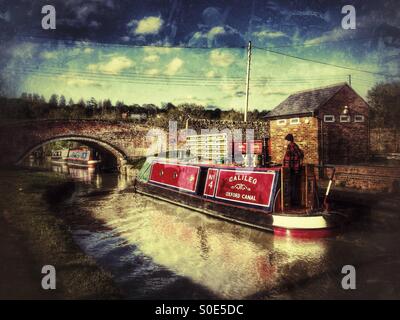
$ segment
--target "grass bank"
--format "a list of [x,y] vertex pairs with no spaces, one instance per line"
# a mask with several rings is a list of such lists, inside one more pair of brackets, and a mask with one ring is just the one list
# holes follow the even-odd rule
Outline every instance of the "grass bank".
[[[5,223],[2,227],[3,231],[1,237],[5,237],[9,234],[13,233],[18,235],[18,246],[29,253],[25,255],[21,254],[19,258],[12,261],[2,261],[9,271],[15,268],[24,268],[29,271],[38,273],[40,278],[40,270],[43,265],[52,265],[56,268],[57,280],[57,289],[46,294],[46,298],[79,299],[114,299],[122,297],[121,293],[114,283],[111,274],[107,272],[96,264],[94,260],[86,255],[74,242],[68,227],[65,222],[54,210],[52,205],[65,199],[74,191],[75,183],[67,180],[65,176],[47,172],[33,172],[25,170],[0,170],[1,181],[0,188],[0,212]],[[30,286],[36,286],[40,288],[40,279],[38,283],[27,283],[20,290],[28,290]],[[0,247],[0,256],[2,250],[9,250],[10,247],[3,243]],[[10,282],[14,281],[13,277],[9,277]],[[17,265],[7,265],[8,263]]]

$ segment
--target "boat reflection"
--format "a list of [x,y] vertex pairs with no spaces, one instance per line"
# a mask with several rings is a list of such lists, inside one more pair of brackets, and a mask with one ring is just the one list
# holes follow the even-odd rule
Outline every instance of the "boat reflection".
[[[271,234],[203,216],[185,209],[162,203],[162,205],[149,199],[138,196],[144,203],[129,210],[128,216],[108,221],[107,225],[130,244],[135,244],[143,254],[151,258],[155,264],[164,266],[178,275],[190,278],[194,282],[205,286],[215,294],[224,298],[245,298],[274,288],[287,277],[287,273],[298,263],[306,263],[314,264],[322,259],[325,251],[325,244],[323,240],[309,242],[300,240],[275,237]],[[305,274],[310,270],[304,270]]]

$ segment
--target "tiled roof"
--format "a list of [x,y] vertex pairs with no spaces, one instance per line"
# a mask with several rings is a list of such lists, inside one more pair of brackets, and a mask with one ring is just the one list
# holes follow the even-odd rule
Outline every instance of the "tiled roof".
[[311,113],[316,110],[325,103],[342,88],[348,84],[346,83],[341,83],[326,87],[303,91],[295,93],[291,95],[272,110],[266,115],[266,118],[283,116],[290,115],[296,115],[307,114]]

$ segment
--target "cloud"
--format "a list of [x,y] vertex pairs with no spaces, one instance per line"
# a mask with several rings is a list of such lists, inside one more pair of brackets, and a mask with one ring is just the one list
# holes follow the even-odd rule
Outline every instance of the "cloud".
[[160,70],[155,68],[151,68],[153,69],[149,69],[145,71],[145,74],[148,75],[158,75],[160,72]]
[[204,75],[208,78],[212,78],[215,77],[215,71],[211,70],[209,71]]
[[6,21],[6,22],[10,22],[10,13],[11,12],[7,11],[3,13],[1,11],[0,14],[0,19]]
[[210,54],[209,60],[212,65],[220,67],[227,67],[231,65],[234,61],[234,56],[229,53],[221,51],[222,50],[213,50]]
[[254,34],[252,35],[258,38],[268,38],[273,39],[282,37],[286,37],[288,36],[284,33],[280,31],[275,31],[261,30],[259,31],[251,33]]
[[174,58],[167,66],[166,69],[165,74],[170,75],[175,75],[178,71],[183,66],[184,62],[184,61],[178,58]]
[[54,51],[46,51],[42,52],[41,56],[45,59],[53,59],[57,57],[57,53]]
[[207,34],[207,38],[212,39],[217,36],[223,34],[225,34],[225,29],[223,27],[219,26],[211,28]]
[[13,58],[18,59],[19,59],[24,62],[28,60],[33,59],[33,57],[37,55],[37,53],[38,45],[31,43],[23,43],[19,44],[14,47],[13,48],[11,53]]
[[228,82],[224,82],[219,86],[220,88],[223,92],[231,94],[231,95],[240,90],[240,86],[236,84],[233,84]]
[[[116,7],[113,0],[63,0],[65,1],[60,1],[64,7],[63,9],[63,18],[57,19],[57,24],[65,25],[73,28],[84,26],[97,29],[102,26],[101,22],[106,16],[110,17]],[[61,4],[56,5],[57,11]],[[95,20],[91,19],[95,16]]]
[[132,20],[128,25],[128,27],[136,26],[133,33],[137,35],[145,35],[158,34],[161,29],[163,24],[163,20],[159,17],[153,16],[149,16],[138,21],[136,20]]
[[111,58],[108,62],[104,63],[90,64],[88,65],[87,69],[94,72],[99,71],[105,73],[114,74],[118,74],[125,69],[129,68],[135,65],[134,61],[124,56],[116,56]]
[[148,55],[159,55],[168,54],[173,52],[175,53],[182,50],[182,48],[176,48],[162,47],[150,46],[152,45],[143,48],[143,52]]
[[95,81],[87,79],[77,78],[80,76],[76,75],[70,74],[68,75],[63,75],[58,77],[58,79],[64,82],[67,86],[78,87],[78,88],[84,86],[102,87],[102,84],[99,83]]
[[153,63],[158,62],[160,58],[158,55],[153,54],[151,55],[146,56],[143,60],[144,62]]
[[188,42],[189,45],[195,46],[208,47],[231,46],[239,46],[245,43],[244,39],[242,35],[239,31],[228,25],[222,26],[215,26],[209,29],[202,28],[204,30],[194,32]]
[[305,45],[317,45],[324,42],[335,41],[346,39],[351,33],[341,28],[336,28],[332,30],[323,34],[323,35],[304,41]]

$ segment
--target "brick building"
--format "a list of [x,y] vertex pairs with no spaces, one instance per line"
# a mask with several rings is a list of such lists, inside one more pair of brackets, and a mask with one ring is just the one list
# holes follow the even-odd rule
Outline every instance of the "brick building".
[[362,162],[368,158],[369,154],[369,106],[346,82],[330,86],[294,93],[267,114],[266,118],[269,122],[270,130],[272,161],[280,163],[286,148],[285,136],[289,133],[293,134],[296,142],[305,152],[305,162],[317,164],[342,164]]

